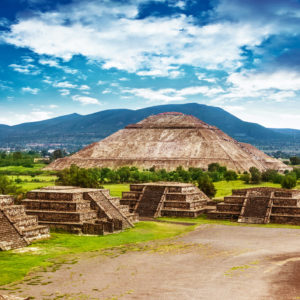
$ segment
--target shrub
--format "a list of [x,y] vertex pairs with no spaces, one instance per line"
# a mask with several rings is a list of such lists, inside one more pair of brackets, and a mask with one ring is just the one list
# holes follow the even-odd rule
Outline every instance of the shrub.
[[284,176],[284,177],[281,184],[282,188],[284,188],[291,189],[295,187],[297,183],[297,179],[293,176],[288,174],[289,175]]
[[229,170],[225,172],[224,177],[225,180],[228,181],[236,180],[238,177],[237,173],[236,172],[232,170]]
[[199,189],[203,191],[207,196],[211,198],[215,196],[216,192],[215,186],[214,185],[212,181],[209,176],[205,175],[202,175],[198,180],[198,185]]
[[249,169],[251,176],[251,183],[257,184],[261,183],[262,179],[261,173],[256,167],[252,167]]

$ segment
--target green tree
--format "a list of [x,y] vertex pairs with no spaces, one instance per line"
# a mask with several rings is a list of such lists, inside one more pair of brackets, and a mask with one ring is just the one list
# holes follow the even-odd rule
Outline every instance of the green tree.
[[251,182],[255,184],[257,184],[261,183],[262,179],[261,173],[256,167],[252,167],[249,169],[251,176]]
[[202,176],[198,179],[198,185],[199,189],[203,191],[208,197],[212,198],[215,196],[216,192],[215,186],[214,185],[210,177],[206,174]]
[[290,161],[292,165],[300,165],[300,157],[296,156],[292,156],[294,157],[290,157]]

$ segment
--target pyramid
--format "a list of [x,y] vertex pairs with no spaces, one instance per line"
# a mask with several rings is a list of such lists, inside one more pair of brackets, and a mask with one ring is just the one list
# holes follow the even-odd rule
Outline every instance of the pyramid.
[[180,166],[184,168],[195,167],[206,169],[210,163],[218,163],[225,166],[229,169],[237,171],[248,171],[250,167],[254,166],[260,170],[273,169],[280,171],[291,169],[278,160],[270,157],[251,145],[240,143],[235,140],[217,128],[207,124],[193,116],[175,112],[170,112],[151,116],[135,124],[126,126],[125,128],[98,142],[92,144],[71,156],[57,160],[48,166],[46,170],[61,170],[69,167],[73,164],[83,168],[102,167],[117,168],[123,166],[135,166],[143,169],[147,169],[153,167],[160,169],[173,170]]
[[83,188],[68,186],[54,186],[50,187],[45,187],[41,189],[31,191],[27,193],[27,198],[22,200],[22,204],[25,206],[26,214],[37,217],[39,224],[50,226],[50,228],[61,229],[71,232],[78,233],[101,235],[118,231],[135,226],[133,224],[138,221],[136,214],[130,213],[127,205],[121,205],[119,197],[112,197],[107,189],[97,189]]
[[257,188],[253,188],[233,190],[231,196],[224,197],[224,201],[217,204],[216,210],[208,212],[208,217],[214,219],[225,219],[236,220],[241,223],[256,223],[260,224],[273,223],[287,224],[300,225],[300,191],[266,187],[259,187]]
[[129,206],[129,211],[136,213],[141,217],[150,217],[150,218],[163,216],[170,217],[196,217],[206,212],[207,210],[207,203],[210,199],[200,190],[195,185],[187,183],[171,182],[156,182],[154,183],[132,184],[130,186],[130,191],[122,193],[122,198],[120,201],[121,204]]
[[4,195],[0,195],[0,251],[13,249],[25,247],[34,241],[50,237],[49,230],[48,226],[39,225],[35,216],[31,216],[26,214],[24,205],[15,205],[14,200],[12,196]]

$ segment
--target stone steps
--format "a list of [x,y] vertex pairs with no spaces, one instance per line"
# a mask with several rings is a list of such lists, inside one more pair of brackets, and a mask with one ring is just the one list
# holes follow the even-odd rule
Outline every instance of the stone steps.
[[58,223],[63,222],[69,221],[70,222],[79,222],[88,220],[95,219],[97,218],[97,214],[96,212],[92,210],[77,212],[54,211],[36,210],[27,210],[27,214],[32,215],[36,215],[38,218],[39,222],[42,221],[54,221]]
[[84,211],[90,209],[90,205],[87,201],[81,200],[82,201],[73,202],[61,200],[62,201],[47,200],[39,199],[41,200],[23,199],[22,202],[28,211],[29,210],[37,210],[58,211],[71,211],[69,212]]

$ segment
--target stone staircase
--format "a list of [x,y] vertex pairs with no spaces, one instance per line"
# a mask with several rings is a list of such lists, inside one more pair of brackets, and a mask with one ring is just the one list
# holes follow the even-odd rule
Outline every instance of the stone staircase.
[[161,216],[180,217],[196,217],[208,210],[207,203],[210,199],[205,194],[192,184],[171,182],[156,182],[158,183],[135,184],[130,185],[130,192],[122,192],[121,204],[129,206],[131,212],[136,212],[143,217],[157,217]]
[[148,185],[143,189],[143,193],[141,198],[139,202],[137,204],[136,211],[139,215],[141,217],[157,217],[159,213],[160,205],[163,200],[162,198],[164,195],[166,191],[166,187],[162,186],[158,186]]
[[23,247],[29,245],[33,241],[50,237],[49,236],[49,229],[47,226],[39,225],[37,221],[37,217],[28,215],[26,214],[25,209],[23,205],[14,205],[13,197],[10,196],[0,195],[0,250],[8,250]]
[[222,219],[237,220],[238,222],[253,223],[280,223],[300,225],[300,190],[290,190],[262,187],[260,188],[254,188],[237,190],[233,190],[232,196],[225,197],[223,202],[217,204],[216,210],[208,213],[208,217],[215,219]]
[[36,190],[27,193],[27,199],[22,200],[28,214],[37,216],[40,224],[47,224],[52,228],[61,229],[75,233],[94,234],[101,235],[118,231],[134,226],[133,223],[137,221],[136,215],[129,212],[128,208],[120,204],[120,199],[115,197],[110,197],[109,190],[99,189],[94,189],[71,187],[50,187]]

